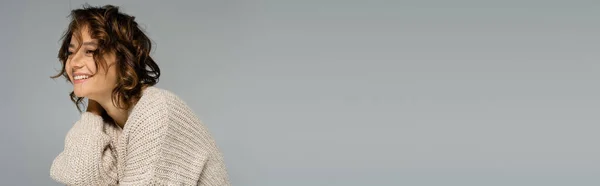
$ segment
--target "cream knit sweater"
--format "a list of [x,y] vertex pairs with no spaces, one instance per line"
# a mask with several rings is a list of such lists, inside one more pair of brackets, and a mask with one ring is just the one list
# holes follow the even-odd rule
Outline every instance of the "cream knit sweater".
[[130,112],[128,119],[123,129],[116,124],[104,122],[100,116],[87,112],[82,113],[80,120],[76,122],[66,135],[64,150],[56,157],[51,166],[50,175],[55,181],[68,185],[230,185],[222,155],[206,128],[185,103],[171,92],[153,87],[149,87],[144,90],[140,99]]

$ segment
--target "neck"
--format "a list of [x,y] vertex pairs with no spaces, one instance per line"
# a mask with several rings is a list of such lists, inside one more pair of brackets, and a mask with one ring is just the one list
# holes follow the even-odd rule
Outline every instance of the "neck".
[[[99,100],[93,99],[94,100],[99,103],[106,112],[113,120],[118,125],[122,128],[124,128],[124,126],[129,116],[129,110],[122,109],[115,106],[112,101],[112,94],[106,94],[108,95],[101,96]],[[148,87],[143,85],[142,90],[143,92]],[[136,104],[140,100],[135,100]],[[129,109],[133,108],[132,104]]]
[[109,117],[111,117],[116,124],[123,128],[126,122],[129,115],[128,110],[123,109],[116,107],[113,103],[110,95],[98,100],[96,100],[102,107],[105,110]]

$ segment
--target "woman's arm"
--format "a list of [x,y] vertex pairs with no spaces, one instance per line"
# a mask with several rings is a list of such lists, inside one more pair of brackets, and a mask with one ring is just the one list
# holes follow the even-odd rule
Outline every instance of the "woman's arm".
[[88,112],[83,113],[80,120],[76,122],[66,135],[64,150],[56,157],[51,166],[50,175],[54,180],[67,185],[117,185],[118,182],[116,164],[116,158],[114,154],[114,149],[110,146],[111,138],[108,134],[104,132],[105,123],[103,121],[102,117],[97,114],[97,110],[89,109],[88,105]]

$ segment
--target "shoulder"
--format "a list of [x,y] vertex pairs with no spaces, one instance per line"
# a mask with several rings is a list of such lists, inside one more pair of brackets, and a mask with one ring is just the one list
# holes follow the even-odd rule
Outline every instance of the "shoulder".
[[[214,142],[207,129],[201,121],[192,110],[179,97],[170,91],[154,87],[148,87],[143,93],[142,97],[134,107],[132,112],[131,112],[124,130],[125,134],[131,137],[132,141],[136,141],[135,139],[140,138],[138,141],[147,141],[145,139],[150,136],[165,136],[165,139],[177,139],[177,141],[183,141],[190,142],[190,147],[205,149],[215,149]],[[168,140],[163,143],[169,143],[172,142]]]
[[140,115],[138,114],[146,115],[146,117],[152,117],[146,114],[159,114],[161,117],[172,112],[184,109],[185,110],[189,109],[187,105],[184,101],[172,92],[167,90],[155,87],[148,87],[142,92],[142,96],[132,109],[130,115]]
[[148,142],[148,140],[162,138],[161,136],[165,136],[171,134],[174,130],[197,131],[195,130],[190,130],[190,127],[195,127],[193,123],[200,123],[199,120],[187,105],[176,95],[172,92],[167,90],[154,87],[149,87],[144,90],[140,99],[134,106],[130,112],[127,122],[123,130],[124,137],[128,139],[131,144],[139,143],[140,144]]
[[154,110],[159,110],[163,112],[169,112],[175,109],[179,109],[183,107],[187,108],[188,107],[182,99],[171,91],[155,87],[148,87],[143,91],[142,96],[138,102],[133,108],[132,112],[136,112]]
[[146,123],[154,121],[162,121],[160,123],[170,122],[167,120],[177,119],[177,120],[181,119],[186,120],[191,119],[195,119],[195,115],[189,107],[181,98],[171,91],[155,87],[149,87],[144,90],[140,99],[132,109],[130,113],[130,119],[132,119],[132,123],[140,123],[138,122]]

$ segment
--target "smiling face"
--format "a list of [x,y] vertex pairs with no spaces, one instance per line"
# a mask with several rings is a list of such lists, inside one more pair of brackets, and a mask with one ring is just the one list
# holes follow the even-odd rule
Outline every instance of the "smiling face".
[[[102,56],[94,57],[98,46],[97,40],[92,38],[87,27],[83,27],[80,31],[80,35],[71,35],[70,44],[68,50],[68,57],[65,66],[65,70],[74,87],[74,94],[78,97],[85,97],[94,100],[112,95],[110,94],[117,85],[116,60],[114,53],[106,54]],[[105,62],[100,61],[96,61],[96,59],[101,59]]]
[[153,86],[158,82],[160,75],[160,69],[150,54],[152,47],[152,42],[139,26],[134,17],[120,12],[118,7],[110,5],[100,7],[86,6],[80,9],[73,9],[69,16],[71,20],[67,29],[61,37],[62,44],[58,52],[58,58],[62,67],[58,73],[50,78],[64,77],[74,86],[73,91],[68,95],[81,113],[84,98],[106,103],[111,99],[114,105],[122,109],[130,109],[142,95],[144,87]]

